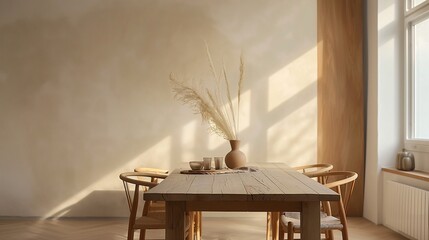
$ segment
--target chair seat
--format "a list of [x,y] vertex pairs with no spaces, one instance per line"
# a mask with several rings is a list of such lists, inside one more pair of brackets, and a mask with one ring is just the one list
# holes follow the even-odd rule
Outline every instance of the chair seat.
[[[337,229],[339,230],[343,229],[343,223],[342,225],[340,219],[337,218],[332,216],[328,216],[325,212],[320,212],[321,220],[321,230],[333,229]],[[298,212],[285,212],[281,217],[281,221],[287,226],[288,222],[292,222],[293,224],[294,229],[300,229],[300,213]]]
[[147,216],[143,216],[136,219],[136,221],[134,225],[134,229],[160,229],[165,228],[165,212],[149,212]]

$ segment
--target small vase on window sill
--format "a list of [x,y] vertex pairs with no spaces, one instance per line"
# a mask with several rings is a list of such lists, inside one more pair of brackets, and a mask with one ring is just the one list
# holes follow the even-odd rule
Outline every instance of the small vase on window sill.
[[415,161],[413,153],[406,151],[406,149],[403,149],[402,152],[398,152],[397,156],[396,165],[397,170],[412,171],[415,169]]

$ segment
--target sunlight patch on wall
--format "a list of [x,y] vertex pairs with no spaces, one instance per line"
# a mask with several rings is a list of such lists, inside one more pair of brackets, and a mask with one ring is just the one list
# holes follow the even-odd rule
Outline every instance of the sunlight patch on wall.
[[[384,55],[380,57],[380,58],[379,62],[383,62],[382,66],[380,66],[380,71],[383,70],[385,71],[381,72],[387,77],[379,79],[379,82],[390,81],[395,78],[395,72],[390,70],[392,69],[392,68],[395,64],[395,40],[394,38],[390,38],[385,42],[379,46],[379,51],[384,53]],[[387,125],[391,123],[391,121],[387,121],[387,122],[382,124],[387,124]],[[389,86],[391,88],[395,87],[391,83]],[[380,111],[386,110],[385,109],[385,108],[381,108]],[[394,91],[391,91],[392,95],[393,95]],[[385,92],[390,93],[390,90]]]
[[229,141],[221,137],[216,134],[209,134],[208,137],[208,149],[211,151],[215,150],[221,147],[221,145],[227,143],[225,142]]
[[197,115],[198,119],[195,119],[186,124],[186,125],[182,127],[181,142],[181,155],[180,159],[183,161],[197,160],[195,158],[196,135],[197,131],[201,131],[201,121]]
[[317,48],[316,46],[311,49],[286,66],[270,76],[269,81],[269,87],[268,112],[274,109],[303,89],[317,80],[317,64],[315,64],[317,61]]
[[394,4],[392,2],[392,4],[387,7],[386,7],[379,13],[378,20],[378,29],[382,29],[390,24],[394,21],[396,15],[395,10],[396,8]]
[[167,136],[146,151],[140,155],[129,161],[124,165],[106,174],[100,179],[99,179],[71,197],[67,199],[62,203],[55,207],[50,211],[43,215],[43,218],[53,217],[58,218],[66,215],[73,207],[73,205],[77,204],[95,191],[112,190],[118,190],[123,191],[122,181],[118,178],[120,173],[133,171],[137,167],[146,167],[155,168],[170,169],[170,157],[169,153],[171,148],[171,137]]
[[246,91],[241,93],[240,114],[240,119],[239,132],[239,136],[238,136],[240,139],[240,132],[244,131],[246,129],[250,126],[250,121],[251,101],[251,91],[249,90]]
[[316,163],[317,133],[317,99],[313,98],[310,102],[304,103],[298,110],[278,121],[268,129],[267,137],[270,144],[268,147],[267,159],[271,162],[284,162],[291,166],[303,165],[305,164]]
[[133,169],[137,166],[142,166],[146,167],[155,168],[170,169],[171,165],[171,156],[170,154],[171,150],[172,138],[171,136],[167,136],[154,145],[139,156],[135,160],[129,161],[133,164],[126,164]]
[[[241,151],[246,155],[247,161],[248,162],[254,162],[259,160],[257,159],[253,159],[250,157],[249,159],[249,145],[250,144],[241,142],[240,147],[240,151]],[[227,154],[230,150],[230,149],[229,147]],[[259,161],[260,163],[260,160]]]
[[[50,211],[43,215],[43,219],[49,218],[51,217],[55,218],[59,218],[63,216],[66,216],[69,212],[73,210],[73,206],[78,204],[84,199],[88,196],[95,191],[104,190],[113,190],[111,189],[123,191],[123,187],[122,182],[119,178],[119,173],[130,171],[129,167],[125,168],[121,167],[116,169],[109,173],[104,175],[104,177],[95,182],[61,203]],[[103,213],[99,213],[99,216],[103,216]],[[134,159],[130,162],[136,162]],[[133,168],[137,165],[133,165]]]

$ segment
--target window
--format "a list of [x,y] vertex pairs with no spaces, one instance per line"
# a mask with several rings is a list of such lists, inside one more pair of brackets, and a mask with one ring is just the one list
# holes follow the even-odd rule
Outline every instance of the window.
[[406,110],[407,114],[406,125],[406,139],[405,144],[406,148],[423,151],[429,151],[429,0],[409,0],[405,18],[406,30],[406,94]]
[[414,74],[414,105],[414,119],[413,123],[414,127],[412,136],[417,139],[429,139],[429,68],[429,18],[425,18],[423,21],[419,22],[414,25],[414,37],[413,41],[414,49],[414,65],[412,70]]
[[411,6],[411,8],[417,7],[417,6],[426,1],[427,0],[410,0],[409,6]]

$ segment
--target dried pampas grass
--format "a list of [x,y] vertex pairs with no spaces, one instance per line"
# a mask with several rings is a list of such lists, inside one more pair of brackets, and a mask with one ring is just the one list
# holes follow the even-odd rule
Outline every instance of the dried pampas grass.
[[201,115],[203,121],[208,123],[210,131],[228,140],[238,140],[240,99],[242,85],[244,77],[244,63],[242,55],[240,58],[240,73],[237,86],[237,110],[235,110],[231,94],[230,84],[226,69],[226,68],[223,64],[222,73],[218,74],[212,59],[208,46],[206,45],[206,49],[209,62],[209,66],[215,82],[215,89],[211,90],[207,88],[196,88],[182,81],[178,80],[176,76],[172,73],[170,75],[170,80],[175,98],[185,104],[190,105],[194,112]]

